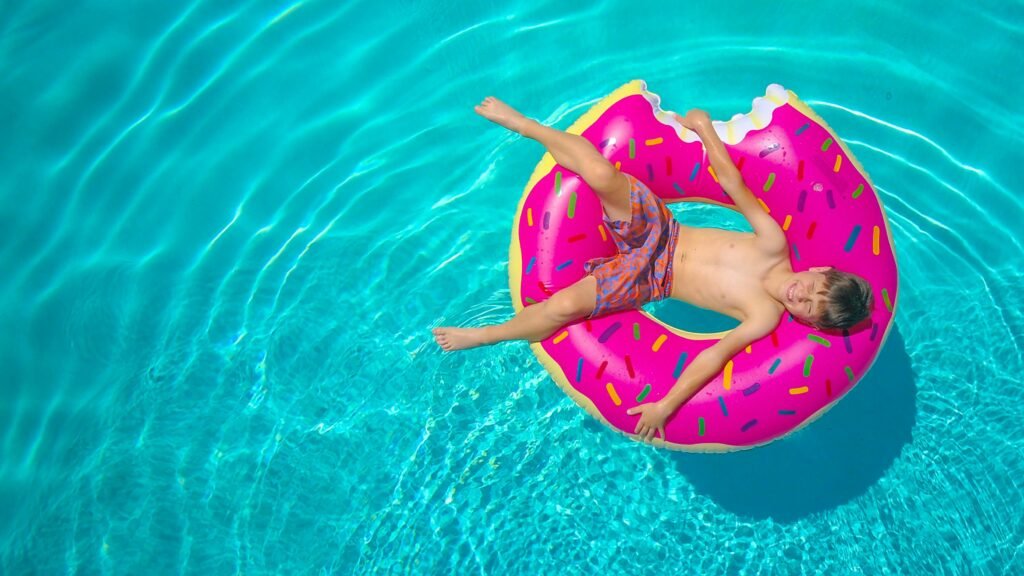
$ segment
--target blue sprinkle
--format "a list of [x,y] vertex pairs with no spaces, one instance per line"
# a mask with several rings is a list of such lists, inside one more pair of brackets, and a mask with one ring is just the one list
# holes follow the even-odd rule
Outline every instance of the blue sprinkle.
[[795,135],[799,136],[801,134],[809,127],[809,123],[806,123],[800,127],[795,131]]
[[777,358],[770,368],[768,372],[770,373],[768,374],[773,374],[780,364],[781,362],[781,358]]
[[558,265],[555,269],[559,271],[567,267],[573,263],[573,259],[570,259]]
[[601,344],[605,342],[621,327],[621,322],[615,322],[604,331],[601,335],[598,340]]
[[683,190],[678,183],[673,183],[673,185],[676,190],[680,196],[686,195],[685,194]]
[[526,274],[528,274],[531,272],[536,260],[536,257],[531,257],[531,258],[526,269]]
[[855,244],[861,229],[861,225],[855,225],[852,230],[849,238],[844,248],[844,252],[850,252]]
[[797,247],[795,243],[791,243],[796,260],[800,260],[801,259],[800,254]]
[[678,378],[681,374],[687,358],[688,354],[687,352],[682,352],[679,357],[672,377]]
[[760,387],[760,383],[755,383],[742,391],[744,396],[748,396],[758,391]]
[[746,431],[758,423],[757,419],[752,419],[744,424],[741,428],[741,431],[745,432]]
[[584,360],[581,356],[578,361],[576,377],[576,383],[580,382],[583,367],[584,363]]
[[777,412],[781,415],[795,415],[797,411],[793,410],[780,410]]
[[720,396],[718,398],[720,406],[724,416],[728,417],[728,412],[724,399],[724,397]]
[[697,162],[694,166],[689,179],[690,181],[694,181],[696,178],[699,172],[700,166],[700,162]]

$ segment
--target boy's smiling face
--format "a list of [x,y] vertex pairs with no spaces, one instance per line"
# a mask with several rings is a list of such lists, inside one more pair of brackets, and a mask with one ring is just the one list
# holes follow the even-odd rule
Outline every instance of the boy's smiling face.
[[781,286],[780,291],[776,296],[794,318],[806,324],[816,325],[822,316],[828,296],[825,273],[831,268],[827,267],[813,267],[808,270],[795,273]]

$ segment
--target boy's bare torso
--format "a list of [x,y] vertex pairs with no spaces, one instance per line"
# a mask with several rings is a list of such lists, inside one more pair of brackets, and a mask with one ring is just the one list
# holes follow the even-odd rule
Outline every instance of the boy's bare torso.
[[791,268],[786,254],[768,252],[759,244],[754,234],[710,228],[700,228],[681,225],[673,260],[673,277],[671,297],[727,315],[741,321],[758,314],[781,315],[785,308],[770,295],[764,286],[765,279],[780,267]]

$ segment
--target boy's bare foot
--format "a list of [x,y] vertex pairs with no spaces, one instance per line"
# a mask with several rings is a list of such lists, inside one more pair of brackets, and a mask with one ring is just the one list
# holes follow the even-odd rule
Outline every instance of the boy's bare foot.
[[522,135],[522,131],[526,126],[531,121],[509,105],[494,97],[488,96],[478,105],[474,109],[479,115],[508,129]]
[[466,328],[440,327],[432,330],[436,341],[441,348],[446,351],[451,351],[467,349],[477,347],[484,344],[482,328]]

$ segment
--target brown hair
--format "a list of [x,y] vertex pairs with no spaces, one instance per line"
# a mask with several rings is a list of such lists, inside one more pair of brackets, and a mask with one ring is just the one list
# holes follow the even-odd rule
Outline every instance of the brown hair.
[[873,298],[871,286],[866,280],[858,276],[831,268],[825,273],[825,287],[828,293],[821,317],[816,324],[819,329],[845,329],[854,326],[869,316],[873,305]]

